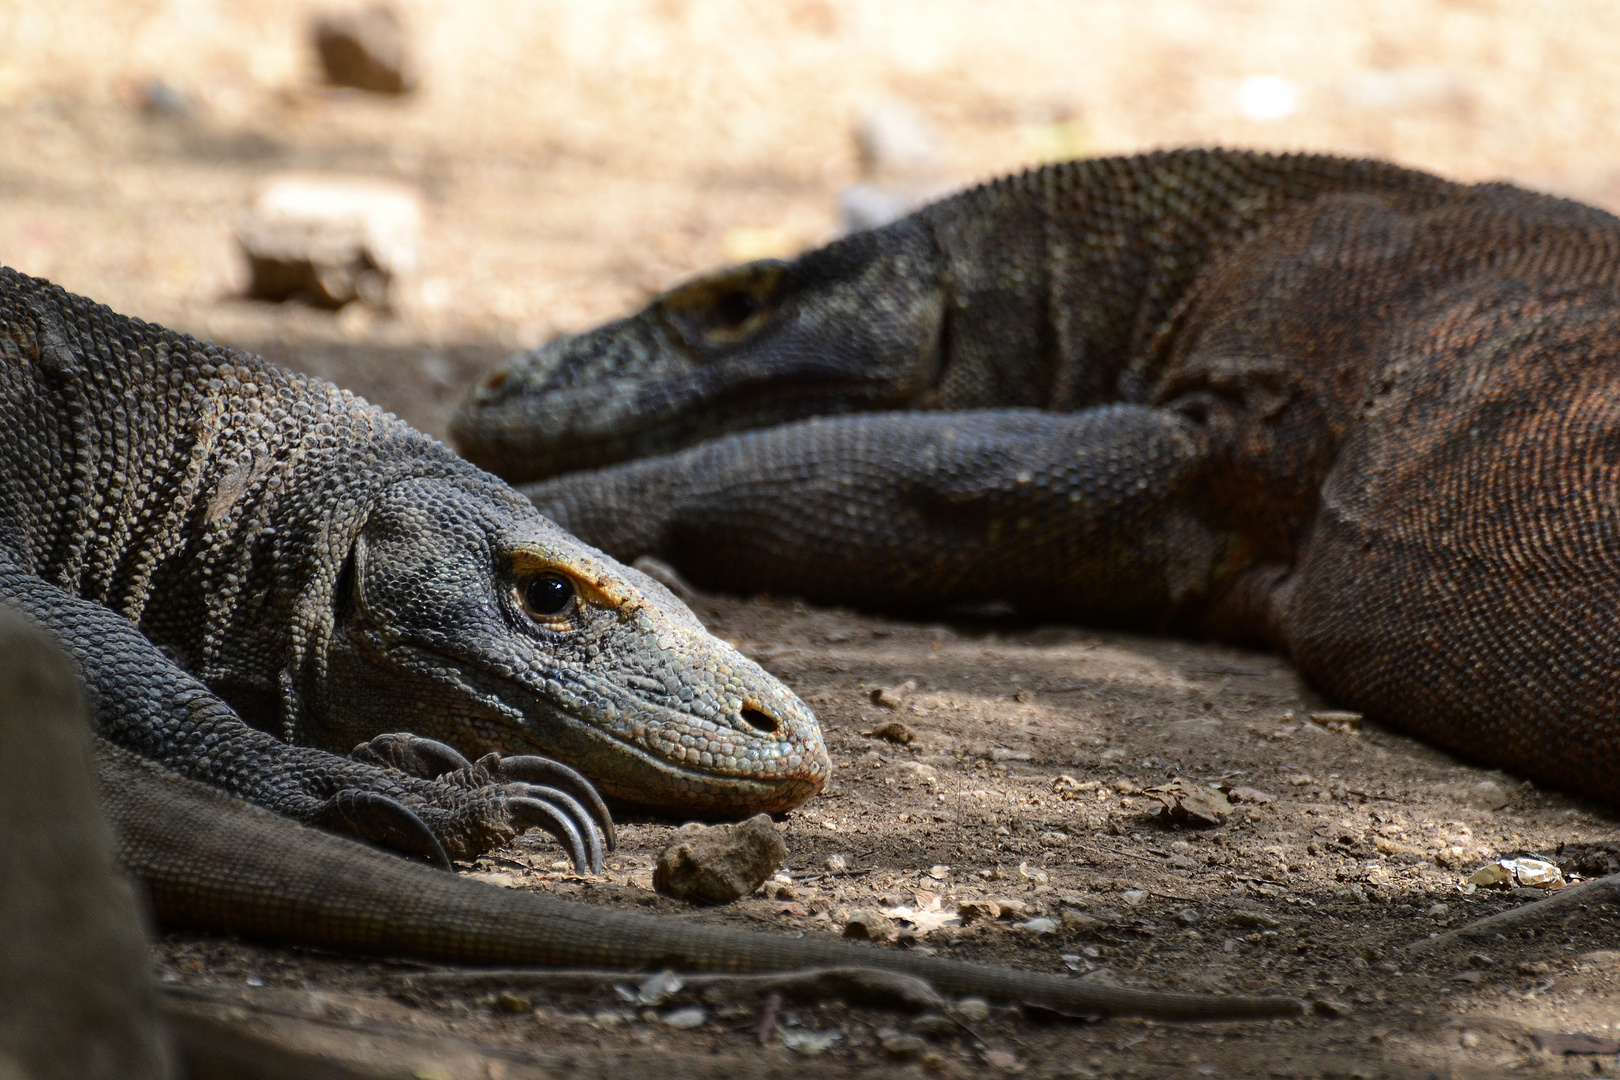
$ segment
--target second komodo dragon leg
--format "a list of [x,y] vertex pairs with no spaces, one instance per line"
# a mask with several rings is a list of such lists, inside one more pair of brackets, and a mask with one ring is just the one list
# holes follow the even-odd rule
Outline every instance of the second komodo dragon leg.
[[717,439],[680,453],[553,479],[523,488],[545,515],[621,560],[650,554],[669,561],[699,585],[793,593],[817,601],[894,609],[1009,600],[1022,610],[1051,612],[1082,620],[1160,626],[1207,597],[1230,544],[1197,516],[1194,492],[1208,453],[1203,430],[1174,412],[1121,404],[1063,416],[1024,409],[938,414],[878,414],[817,420]]

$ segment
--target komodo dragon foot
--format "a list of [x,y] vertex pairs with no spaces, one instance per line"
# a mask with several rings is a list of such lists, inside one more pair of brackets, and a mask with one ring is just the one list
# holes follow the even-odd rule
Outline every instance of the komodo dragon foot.
[[[432,779],[473,790],[501,789],[501,809],[517,823],[524,821],[549,833],[563,845],[579,873],[601,873],[605,850],[612,850],[616,844],[612,817],[595,787],[581,774],[562,763],[537,755],[485,755],[474,764],[448,744],[407,732],[384,734],[357,746],[351,756],[358,760],[389,767],[422,779]],[[424,824],[399,803],[378,810],[382,816],[372,819],[384,834],[372,839],[448,868],[450,863]],[[388,842],[396,833],[396,822],[400,841],[410,832],[433,842],[411,851],[404,842]]]

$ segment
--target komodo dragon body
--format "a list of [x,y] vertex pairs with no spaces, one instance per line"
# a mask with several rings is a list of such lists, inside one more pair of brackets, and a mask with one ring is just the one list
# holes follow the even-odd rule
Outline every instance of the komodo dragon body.
[[[700,583],[897,609],[1008,600],[1027,612],[1275,644],[1337,700],[1464,754],[1615,803],[1620,737],[1620,220],[1597,209],[1499,184],[1466,186],[1378,162],[1218,151],[1181,151],[1056,165],[992,183],[788,262],[751,263],[672,290],[639,314],[510,360],[477,388],[452,428],[464,454],[516,479],[566,473],[526,489],[548,516],[620,558],[657,554]],[[569,472],[639,454],[663,455],[603,469]]]
[[0,601],[47,628],[67,651],[87,684],[100,736],[174,771],[289,816],[432,858],[469,857],[535,824],[558,835],[578,863],[598,865],[611,824],[590,782],[611,798],[685,814],[740,814],[789,808],[816,792],[829,768],[817,721],[784,686],[705,630],[665,588],[568,537],[508,487],[387,414],[324,382],[281,371],[256,358],[118,315],[48,284],[0,269]]

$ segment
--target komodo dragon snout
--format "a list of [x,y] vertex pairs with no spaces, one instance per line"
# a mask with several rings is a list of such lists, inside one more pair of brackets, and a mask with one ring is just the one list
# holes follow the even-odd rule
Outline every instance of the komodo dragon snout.
[[933,234],[912,220],[869,233],[859,233],[790,262],[765,259],[697,278],[661,295],[636,316],[514,356],[484,377],[452,423],[453,437],[463,456],[516,482],[678,449],[714,435],[823,415],[915,405],[933,386],[938,368],[943,297]]
[[[574,539],[534,511],[532,504],[495,480],[436,477],[395,482],[372,504],[338,583],[320,737],[337,752],[384,733],[406,730],[447,743],[466,754],[534,752],[562,761],[589,776],[608,799],[672,812],[740,815],[789,809],[818,792],[829,774],[829,758],[815,717],[785,686],[741,654],[709,635],[688,608],[660,584]],[[400,702],[415,702],[412,716],[400,717]]]

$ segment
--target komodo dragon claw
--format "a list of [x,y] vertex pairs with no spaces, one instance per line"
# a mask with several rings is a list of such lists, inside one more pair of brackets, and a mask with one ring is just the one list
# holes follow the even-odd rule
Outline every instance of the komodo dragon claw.
[[452,864],[443,846],[431,830],[415,812],[391,797],[375,792],[358,789],[346,789],[335,794],[312,819],[311,824],[420,859],[447,871],[452,869]]
[[406,732],[383,734],[355,747],[351,756],[357,760],[394,769],[422,779],[433,779],[480,792],[493,787],[502,789],[501,810],[519,832],[531,826],[545,830],[562,843],[579,872],[601,873],[604,853],[617,845],[611,815],[597,790],[583,775],[562,763],[537,755],[502,756],[490,752],[473,764],[456,749],[440,741]]
[[355,747],[350,756],[357,760],[392,768],[422,779],[435,779],[453,771],[467,767],[471,764],[464,755],[446,743],[407,732],[381,734]]
[[596,789],[585,776],[563,763],[538,755],[515,755],[503,757],[491,752],[478,760],[477,765],[489,771],[497,781],[522,782],[565,791],[586,808],[601,832],[606,850],[611,851],[617,847],[613,820],[605,803]]

